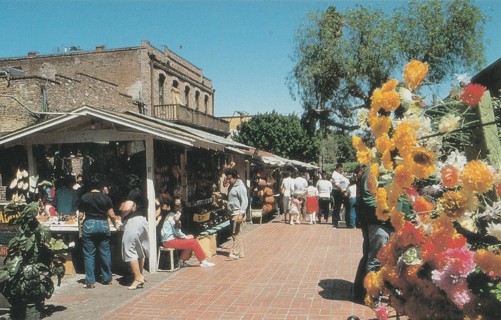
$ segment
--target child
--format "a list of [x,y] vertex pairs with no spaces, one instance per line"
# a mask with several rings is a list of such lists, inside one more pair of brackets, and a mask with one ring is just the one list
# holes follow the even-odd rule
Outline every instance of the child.
[[299,199],[297,194],[293,194],[290,206],[290,224],[293,225],[294,223],[294,219],[296,224],[300,224],[299,218],[300,218],[301,205],[303,201]]
[[306,212],[309,216],[309,223],[312,224],[316,224],[316,214],[319,210],[318,201],[318,189],[313,185],[313,181],[309,180],[308,186],[305,191],[306,201]]

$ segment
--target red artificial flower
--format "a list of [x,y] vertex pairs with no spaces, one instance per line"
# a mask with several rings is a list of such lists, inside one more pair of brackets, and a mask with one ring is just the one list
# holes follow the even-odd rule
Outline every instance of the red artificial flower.
[[469,107],[477,107],[486,89],[485,87],[479,84],[473,84],[471,83],[466,86],[463,91],[459,96],[462,101]]
[[500,196],[501,198],[501,184],[500,184],[496,186],[496,192],[499,198]]

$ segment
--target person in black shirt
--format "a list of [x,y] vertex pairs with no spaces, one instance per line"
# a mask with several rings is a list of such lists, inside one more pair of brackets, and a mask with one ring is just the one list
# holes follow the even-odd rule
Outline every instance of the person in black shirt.
[[85,193],[81,198],[78,207],[79,211],[85,214],[82,231],[83,250],[86,279],[84,287],[89,289],[94,288],[96,280],[94,271],[95,267],[95,256],[97,248],[101,262],[100,267],[103,284],[107,285],[112,283],[111,261],[110,240],[111,235],[108,220],[109,217],[118,230],[120,223],[120,218],[115,215],[111,199],[106,195],[101,192],[102,186],[101,180],[97,177],[93,177],[90,183],[90,192]]

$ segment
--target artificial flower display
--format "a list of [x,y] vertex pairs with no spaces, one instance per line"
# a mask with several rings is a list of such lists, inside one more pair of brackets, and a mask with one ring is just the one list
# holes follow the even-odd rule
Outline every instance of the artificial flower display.
[[[365,302],[374,308],[377,319],[382,319],[404,315],[409,319],[501,319],[501,199],[501,173],[483,159],[468,159],[465,155],[465,126],[475,124],[464,118],[471,109],[478,106],[486,89],[478,84],[468,84],[463,76],[455,92],[437,106],[426,106],[417,93],[428,72],[428,64],[413,60],[405,66],[402,85],[395,79],[390,80],[374,91],[367,121],[373,136],[373,147],[355,135],[352,140],[359,160],[370,167],[368,186],[376,202],[376,214],[379,220],[389,220],[395,230],[387,243],[377,254],[381,267],[379,271],[369,273],[363,282],[367,292]],[[399,206],[403,200],[411,203],[406,211]]]

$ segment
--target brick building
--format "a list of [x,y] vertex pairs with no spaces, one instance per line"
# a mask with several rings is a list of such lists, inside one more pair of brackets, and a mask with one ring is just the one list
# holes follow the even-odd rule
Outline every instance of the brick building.
[[188,124],[221,134],[229,132],[228,122],[214,117],[214,90],[211,80],[205,77],[202,70],[166,48],[162,51],[154,47],[147,41],[142,41],[140,46],[108,50],[101,46],[97,46],[95,51],[71,51],[61,54],[40,55],[31,51],[27,57],[7,58],[0,59],[0,115],[3,120],[0,124],[0,135],[34,124],[52,115],[71,111],[84,106],[88,106],[117,112],[134,111],[159,118]]

